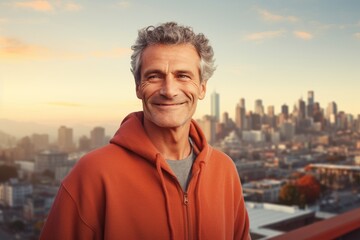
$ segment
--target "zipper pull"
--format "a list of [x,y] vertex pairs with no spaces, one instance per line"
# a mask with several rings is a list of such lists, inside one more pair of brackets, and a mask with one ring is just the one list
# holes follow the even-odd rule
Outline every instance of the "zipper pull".
[[183,200],[185,205],[188,205],[189,202],[188,195],[187,193],[184,193],[184,199]]

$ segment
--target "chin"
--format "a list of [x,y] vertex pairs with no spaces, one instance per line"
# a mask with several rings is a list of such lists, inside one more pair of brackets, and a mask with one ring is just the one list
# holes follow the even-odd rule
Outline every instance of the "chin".
[[188,119],[172,118],[166,119],[168,118],[159,118],[157,119],[153,119],[153,123],[160,127],[165,128],[175,128],[183,126],[189,123],[191,121]]

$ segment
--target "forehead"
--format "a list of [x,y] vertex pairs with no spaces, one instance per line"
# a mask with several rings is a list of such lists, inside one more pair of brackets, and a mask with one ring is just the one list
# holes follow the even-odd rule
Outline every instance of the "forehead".
[[[142,72],[149,68],[157,68],[160,70],[164,68],[176,69],[179,68],[179,70],[190,70],[194,71],[199,70],[200,62],[200,58],[194,46],[190,44],[164,45],[162,44],[155,44],[147,47],[142,54],[141,69]],[[186,69],[180,69],[184,67]]]

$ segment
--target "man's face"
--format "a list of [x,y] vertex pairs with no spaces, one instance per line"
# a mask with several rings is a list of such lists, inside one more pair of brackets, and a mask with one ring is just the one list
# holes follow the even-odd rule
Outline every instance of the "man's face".
[[144,51],[142,56],[141,71],[141,82],[136,88],[137,97],[142,100],[145,119],[160,127],[169,128],[177,128],[189,123],[196,109],[197,101],[204,98],[206,90],[206,81],[200,81],[200,58],[193,46],[188,44],[174,45],[162,45],[158,44],[147,47]]

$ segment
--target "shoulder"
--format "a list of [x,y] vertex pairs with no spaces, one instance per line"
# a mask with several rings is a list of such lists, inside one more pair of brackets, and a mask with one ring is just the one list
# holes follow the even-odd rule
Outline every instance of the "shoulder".
[[217,149],[213,148],[212,147],[212,151],[210,157],[210,161],[214,163],[215,164],[224,166],[232,168],[235,167],[235,163],[234,162],[228,155],[221,151]]
[[65,185],[70,182],[85,180],[90,182],[97,181],[105,175],[109,173],[108,169],[118,168],[122,161],[120,160],[126,159],[129,154],[127,151],[120,147],[113,144],[108,144],[108,145],[92,151],[88,153],[81,157],[72,169],[68,175],[63,181]]
[[224,173],[225,175],[238,177],[238,173],[234,162],[228,155],[221,151],[213,148],[211,146],[211,153],[207,162],[208,168],[215,172],[220,173]]

